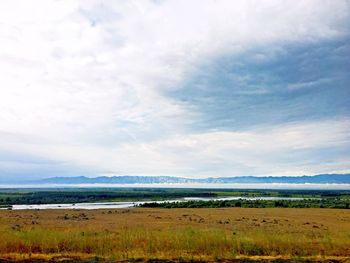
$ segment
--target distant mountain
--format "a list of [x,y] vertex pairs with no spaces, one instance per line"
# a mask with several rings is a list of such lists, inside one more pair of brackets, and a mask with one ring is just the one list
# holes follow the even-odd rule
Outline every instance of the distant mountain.
[[320,184],[350,184],[350,174],[318,174],[320,175],[308,176],[246,176],[209,178],[199,179],[193,179],[180,177],[164,176],[114,176],[110,177],[104,176],[92,178],[83,176],[75,177],[53,177],[36,181],[35,183],[46,184],[148,184],[171,183],[219,183],[223,184],[228,183],[238,183],[242,184],[247,183],[251,184],[258,183],[276,183],[303,184],[307,183]]
[[39,180],[40,183],[59,184],[143,184],[166,183],[185,183],[196,182],[196,179],[191,179],[179,177],[163,176],[113,176],[111,177],[103,176],[91,178],[83,176],[77,177],[56,177]]

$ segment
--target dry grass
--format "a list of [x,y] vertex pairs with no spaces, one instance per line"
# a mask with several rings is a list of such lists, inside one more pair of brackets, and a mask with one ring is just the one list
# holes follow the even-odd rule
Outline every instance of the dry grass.
[[350,210],[312,209],[259,209],[225,208],[222,209],[133,209],[82,211],[55,210],[49,211],[0,211],[0,255],[16,258],[23,258],[36,254],[45,257],[56,257],[60,255],[78,256],[79,258],[100,257],[114,260],[135,259],[195,259],[207,260],[230,259],[238,258],[242,256],[266,256],[294,258],[307,257],[325,258],[330,257],[350,257]]

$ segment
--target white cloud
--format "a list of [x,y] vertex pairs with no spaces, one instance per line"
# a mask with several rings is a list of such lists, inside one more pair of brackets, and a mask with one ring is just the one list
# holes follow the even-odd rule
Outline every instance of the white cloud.
[[318,163],[317,155],[324,154],[333,149],[346,149],[350,144],[349,130],[350,120],[332,120],[334,121],[290,124],[283,126],[270,127],[266,130],[259,129],[243,132],[226,132],[222,131],[185,135],[179,135],[150,142],[134,142],[122,143],[116,147],[105,147],[79,144],[75,145],[58,143],[33,143],[31,138],[23,138],[19,140],[19,136],[7,136],[7,143],[1,143],[0,147],[9,151],[14,148],[22,152],[30,152],[35,156],[55,160],[66,160],[67,164],[76,165],[89,168],[101,174],[127,174],[150,175],[158,174],[181,175],[190,177],[207,176],[224,176],[246,174],[260,175],[265,174],[285,174],[294,175],[311,174],[320,172],[349,171],[348,160],[341,155],[334,155],[320,158],[323,163]]
[[[217,56],[228,53],[239,52],[254,46],[284,42],[318,41],[341,36],[348,30],[344,23],[349,17],[349,1],[285,1],[49,1],[9,1],[0,2],[0,131],[5,133],[26,136],[27,143],[15,143],[7,137],[0,138],[0,150],[15,150],[27,154],[93,168],[97,171],[120,171],[124,173],[145,174],[203,173],[208,168],[203,163],[213,162],[230,164],[230,160],[222,157],[226,145],[231,150],[245,149],[247,157],[241,161],[242,171],[249,161],[257,162],[255,156],[252,161],[249,156],[254,154],[251,144],[256,145],[259,140],[274,139],[268,135],[224,133],[204,134],[189,134],[196,115],[189,108],[163,95],[164,90],[174,89],[196,66]],[[201,152],[194,166],[179,155]],[[175,147],[195,148],[188,153],[179,153]],[[278,137],[284,140],[298,136],[297,132]],[[270,173],[285,171],[278,167],[265,170]],[[207,141],[208,147],[194,147],[198,142]],[[229,143],[232,139],[236,140],[241,137],[241,142],[233,146]],[[266,151],[267,144],[259,145],[259,151]],[[46,142],[38,146],[38,140]],[[320,141],[329,141],[327,136]],[[227,168],[226,174],[233,169]]]

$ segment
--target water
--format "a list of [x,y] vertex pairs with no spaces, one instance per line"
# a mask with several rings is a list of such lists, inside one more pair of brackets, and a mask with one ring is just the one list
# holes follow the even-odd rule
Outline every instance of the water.
[[63,204],[47,204],[25,205],[13,205],[11,210],[30,210],[37,209],[41,210],[50,209],[85,209],[89,210],[100,209],[104,209],[131,208],[137,205],[146,203],[150,203],[157,202],[155,203],[174,202],[197,201],[222,200],[237,200],[241,199],[252,200],[303,200],[304,198],[279,197],[254,197],[232,196],[227,197],[215,198],[188,197],[178,199],[174,199],[158,201],[149,201],[127,202],[113,202],[91,203],[85,203]]

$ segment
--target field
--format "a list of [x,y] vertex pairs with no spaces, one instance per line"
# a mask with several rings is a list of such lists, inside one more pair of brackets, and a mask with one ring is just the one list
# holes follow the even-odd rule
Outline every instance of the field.
[[135,208],[131,209],[101,210],[32,210],[20,211],[0,210],[0,259],[36,262],[41,259],[58,261],[65,260],[93,262],[97,261],[147,261],[166,260],[189,261],[213,261],[250,262],[263,260],[267,262],[298,262],[302,261],[349,262],[350,254],[350,210],[342,209],[334,209],[254,208],[179,208],[175,209],[153,208]]

